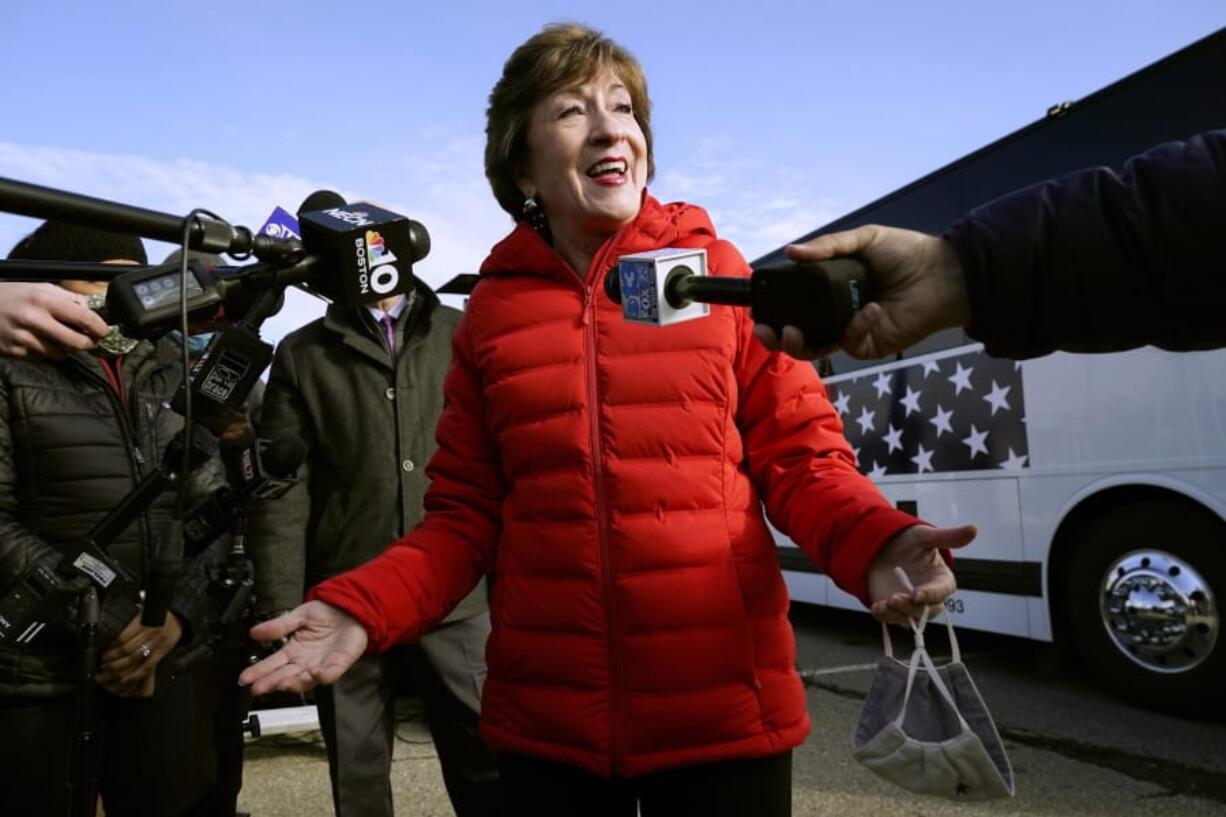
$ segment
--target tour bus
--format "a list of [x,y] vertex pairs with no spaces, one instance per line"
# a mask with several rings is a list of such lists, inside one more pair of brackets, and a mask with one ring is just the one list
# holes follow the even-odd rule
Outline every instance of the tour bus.
[[[954,558],[958,589],[945,605],[956,626],[1068,644],[1095,674],[1135,702],[1172,711],[1222,711],[1226,681],[1226,637],[1221,628],[1226,596],[1226,351],[1172,354],[1150,347],[1123,353],[1092,355],[1058,353],[1020,362],[991,358],[959,330],[951,329],[888,359],[859,361],[840,354],[818,364],[861,468],[891,501],[937,526],[977,524],[979,537]],[[1038,121],[797,240],[872,222],[939,234],[964,211],[1021,186],[1087,166],[1121,167],[1126,158],[1156,144],[1226,127],[1226,28],[1080,101],[1056,104]],[[789,541],[780,536],[780,554],[791,597],[798,602],[862,610],[858,601],[837,588]],[[781,260],[782,248],[758,260],[755,265]]]

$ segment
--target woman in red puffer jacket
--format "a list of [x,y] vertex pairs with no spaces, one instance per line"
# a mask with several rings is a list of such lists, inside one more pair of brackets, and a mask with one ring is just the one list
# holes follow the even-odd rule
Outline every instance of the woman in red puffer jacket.
[[[438,622],[486,571],[495,577],[481,730],[497,753],[512,814],[632,814],[639,801],[644,813],[789,814],[791,752],[810,728],[776,549],[761,509],[839,584],[888,619],[943,600],[954,583],[936,549],[966,543],[972,529],[934,530],[892,507],[857,470],[838,418],[811,366],[768,352],[753,339],[751,318],[742,310],[716,306],[708,317],[661,328],[626,323],[602,291],[603,278],[620,256],[662,247],[704,248],[712,275],[746,276],[749,267],[697,206],[659,203],[645,192],[652,165],[646,84],[634,57],[594,31],[574,25],[549,27],[515,51],[491,97],[486,164],[496,197],[521,223],[491,252],[457,333],[423,523],[381,557],[315,588],[311,603],[252,632],[259,639],[295,634],[289,646],[245,674],[256,690],[299,689],[333,680],[362,652],[412,640]],[[904,565],[919,589],[907,595],[893,584],[892,566]]]

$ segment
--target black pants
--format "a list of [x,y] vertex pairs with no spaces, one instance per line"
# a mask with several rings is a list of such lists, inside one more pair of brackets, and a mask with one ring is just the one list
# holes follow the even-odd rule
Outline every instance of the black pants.
[[247,664],[225,660],[204,667],[201,685],[205,694],[212,693],[201,705],[212,723],[211,758],[202,753],[202,759],[211,759],[216,765],[216,776],[213,784],[187,813],[187,817],[234,817],[241,788],[245,738],[243,727],[251,706],[250,688],[238,686],[238,675]]
[[[185,814],[212,782],[216,766],[209,752],[211,720],[200,716],[199,687],[189,673],[168,681],[159,676],[156,695],[148,699],[122,699],[98,689],[96,703],[98,786],[108,817],[177,817]],[[70,765],[76,729],[76,702],[73,696],[58,698],[11,698],[0,701],[0,815],[33,815],[57,817],[68,814]]]
[[637,807],[643,817],[684,817],[691,814],[712,817],[786,817],[791,814],[792,751],[758,759],[732,760],[672,769],[636,778],[605,778],[571,766],[516,754],[499,753],[497,758],[507,805],[506,817],[635,817]]

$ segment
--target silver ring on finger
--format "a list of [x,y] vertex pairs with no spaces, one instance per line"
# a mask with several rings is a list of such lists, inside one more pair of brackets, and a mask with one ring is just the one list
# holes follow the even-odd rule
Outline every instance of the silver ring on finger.
[[142,661],[147,660],[151,656],[152,650],[148,644],[142,644],[137,651]]

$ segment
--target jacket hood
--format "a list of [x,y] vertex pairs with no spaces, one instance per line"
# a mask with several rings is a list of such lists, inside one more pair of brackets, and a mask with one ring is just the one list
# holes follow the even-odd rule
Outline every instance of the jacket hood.
[[[663,204],[644,191],[642,208],[633,221],[608,238],[595,255],[594,259],[609,255],[613,257],[663,247],[703,247],[716,238],[715,230],[706,211],[699,206],[678,202]],[[481,276],[515,275],[523,274],[574,279],[574,273],[553,247],[528,225],[521,223],[505,238],[493,247],[480,269]],[[591,270],[577,271],[586,278]]]

